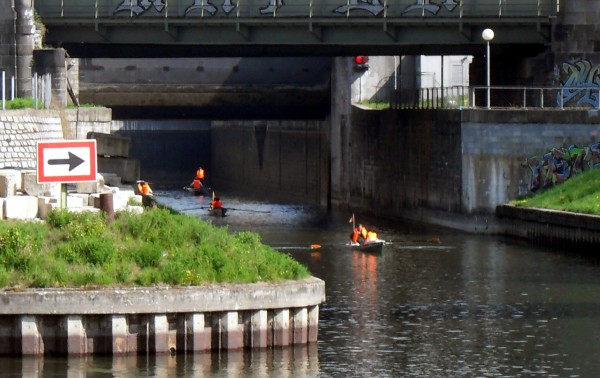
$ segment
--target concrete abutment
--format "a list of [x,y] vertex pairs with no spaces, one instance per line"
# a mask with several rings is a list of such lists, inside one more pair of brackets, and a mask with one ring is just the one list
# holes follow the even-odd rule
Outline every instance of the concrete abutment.
[[81,355],[92,354],[115,354],[201,352],[213,350],[237,350],[245,348],[290,347],[317,343],[319,305],[325,300],[324,282],[314,277],[305,280],[284,282],[171,288],[135,288],[88,290],[33,289],[22,292],[2,292],[0,298],[4,304],[0,314],[0,334],[7,342],[0,344],[0,355],[32,355],[55,354]]

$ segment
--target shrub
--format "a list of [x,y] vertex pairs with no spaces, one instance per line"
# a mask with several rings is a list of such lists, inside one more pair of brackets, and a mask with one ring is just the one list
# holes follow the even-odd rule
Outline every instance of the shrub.
[[244,282],[273,281],[301,278],[309,275],[307,269],[299,263],[261,243],[259,234],[249,232],[229,233],[227,228],[219,228],[190,216],[171,213],[168,209],[146,209],[143,214],[138,215],[127,212],[117,213],[114,223],[108,224],[103,213],[71,213],[65,210],[56,210],[49,213],[46,223],[0,222],[0,286],[51,287],[105,285],[197,285],[207,282]]

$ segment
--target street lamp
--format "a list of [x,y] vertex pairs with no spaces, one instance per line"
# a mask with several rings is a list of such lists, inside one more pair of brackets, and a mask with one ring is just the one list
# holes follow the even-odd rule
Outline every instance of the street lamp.
[[490,42],[494,37],[494,30],[487,28],[482,32],[482,38],[486,41],[487,47],[487,51],[486,55],[487,65],[486,73],[487,77],[487,104],[488,110],[491,106],[490,97]]

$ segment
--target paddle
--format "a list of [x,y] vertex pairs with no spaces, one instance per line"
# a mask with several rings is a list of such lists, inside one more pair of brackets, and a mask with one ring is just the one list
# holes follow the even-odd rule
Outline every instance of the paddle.
[[321,247],[321,245],[317,244],[312,244],[308,247],[302,246],[287,246],[271,247],[277,250],[304,250],[308,249],[309,250],[320,249]]
[[[228,206],[227,211],[231,210],[242,211],[252,212],[265,213],[272,213],[269,211],[263,211],[259,210],[247,209],[229,208]],[[209,207],[203,206],[199,207],[195,207],[180,209],[174,209],[177,211],[186,211],[197,210],[206,209]]]
[[227,208],[228,210],[243,211],[251,212],[266,213],[271,213],[271,211],[265,211],[259,210],[247,209],[231,208]]

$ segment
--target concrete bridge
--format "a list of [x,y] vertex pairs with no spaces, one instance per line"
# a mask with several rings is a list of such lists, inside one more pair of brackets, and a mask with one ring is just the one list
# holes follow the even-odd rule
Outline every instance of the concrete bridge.
[[353,55],[357,52],[370,55],[455,54],[473,54],[482,44],[481,33],[486,27],[496,30],[495,44],[540,45],[550,42],[550,26],[559,9],[559,0],[521,0],[517,2],[490,0],[307,0],[285,2],[281,0],[243,0],[239,1],[175,0],[46,0],[35,3],[35,8],[47,29],[46,43],[65,47],[72,56],[136,56],[298,56],[317,55],[336,56]]

